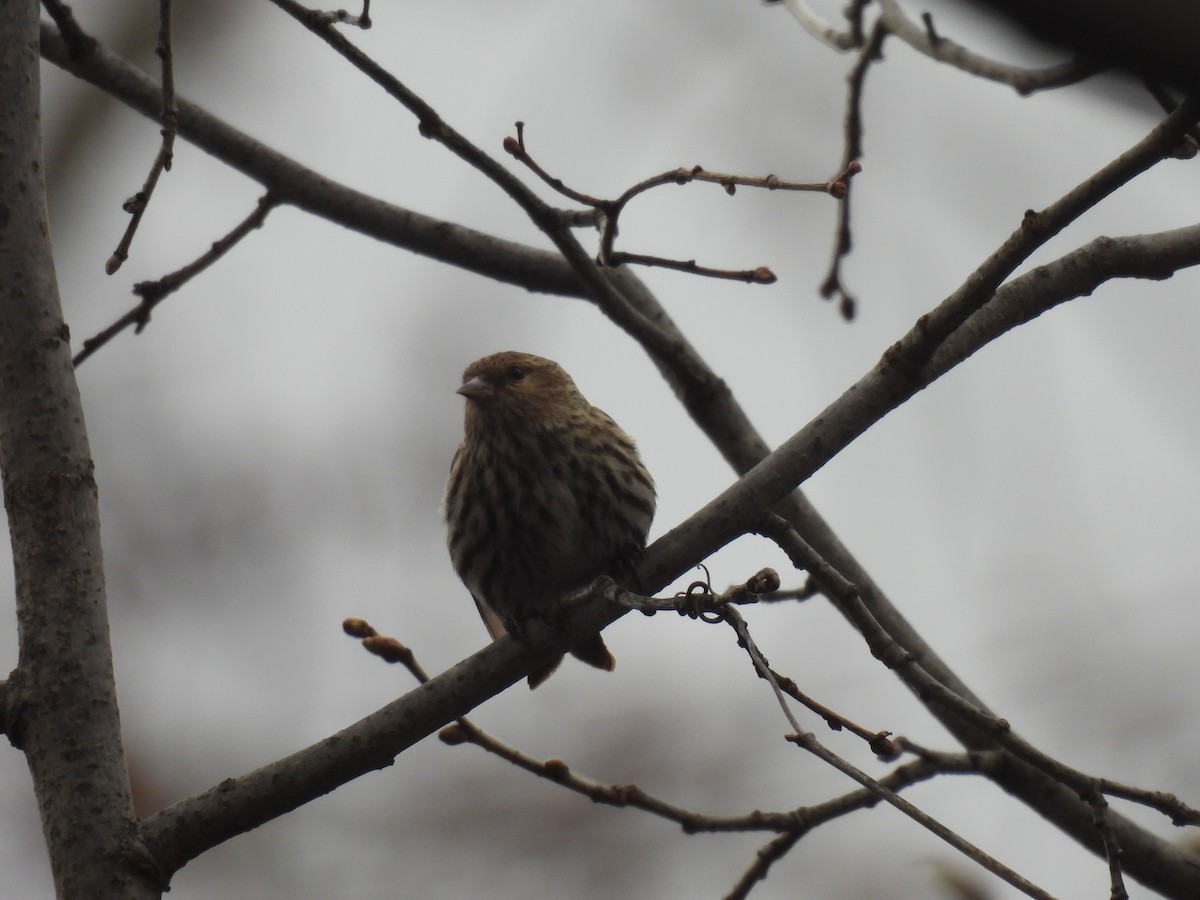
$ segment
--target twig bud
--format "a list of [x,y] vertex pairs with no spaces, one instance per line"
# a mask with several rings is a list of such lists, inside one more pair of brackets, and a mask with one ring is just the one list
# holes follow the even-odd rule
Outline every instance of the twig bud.
[[463,728],[457,722],[443,727],[438,733],[438,738],[445,744],[449,746],[457,746],[469,742],[468,736]]

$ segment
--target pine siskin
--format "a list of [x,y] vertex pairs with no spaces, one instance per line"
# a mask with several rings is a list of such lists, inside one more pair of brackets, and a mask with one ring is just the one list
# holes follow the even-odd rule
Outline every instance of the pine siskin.
[[[464,440],[453,458],[445,498],[449,551],[455,569],[470,591],[493,639],[509,632],[521,637],[523,623],[574,589],[582,587],[643,549],[656,505],[654,482],[641,462],[634,442],[607,414],[588,403],[564,370],[553,361],[524,353],[502,352],[481,359],[467,367],[459,393],[466,397]],[[572,655],[598,668],[612,671],[615,662],[599,634],[571,648]],[[530,688],[536,687],[556,669],[560,659],[529,676]]]

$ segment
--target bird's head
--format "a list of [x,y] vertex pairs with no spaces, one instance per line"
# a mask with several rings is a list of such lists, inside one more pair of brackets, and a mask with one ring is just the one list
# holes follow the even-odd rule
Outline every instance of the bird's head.
[[468,366],[463,375],[463,383],[457,392],[467,398],[466,418],[469,428],[473,421],[503,422],[510,427],[549,428],[565,425],[567,420],[586,403],[569,376],[556,362],[530,354],[512,351],[505,351],[482,358]]

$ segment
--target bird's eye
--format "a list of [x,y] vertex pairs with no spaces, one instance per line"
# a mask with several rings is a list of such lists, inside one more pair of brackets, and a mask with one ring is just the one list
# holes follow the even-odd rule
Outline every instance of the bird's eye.
[[521,366],[513,365],[508,368],[506,372],[506,378],[509,383],[515,383],[523,380],[526,374],[525,370]]

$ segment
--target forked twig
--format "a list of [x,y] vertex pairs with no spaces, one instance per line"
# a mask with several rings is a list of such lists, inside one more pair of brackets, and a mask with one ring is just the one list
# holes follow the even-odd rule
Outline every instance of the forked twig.
[[862,169],[857,160],[847,163],[833,180],[822,182],[800,182],[784,180],[775,175],[745,176],[711,172],[699,166],[669,170],[636,183],[614,199],[599,198],[574,189],[545,170],[530,154],[525,143],[523,121],[515,123],[517,136],[504,138],[504,150],[521,162],[550,187],[567,198],[590,208],[591,214],[575,219],[596,225],[601,231],[598,261],[603,266],[614,267],[624,264],[637,264],[671,269],[709,277],[769,285],[777,280],[775,274],[766,266],[740,270],[715,268],[700,265],[694,260],[683,260],[614,250],[614,244],[619,229],[618,220],[628,203],[643,192],[665,185],[685,185],[696,181],[718,184],[731,196],[739,186],[763,189],[825,193],[837,199],[845,198],[849,180]]
[[135,333],[140,333],[149,322],[151,311],[167,296],[213,264],[248,234],[262,225],[270,211],[280,202],[270,194],[261,197],[254,211],[225,236],[214,242],[207,251],[191,263],[155,281],[137,283],[132,290],[142,298],[139,304],[94,336],[84,341],[82,348],[74,357],[73,363],[76,367],[128,327],[135,326]]

